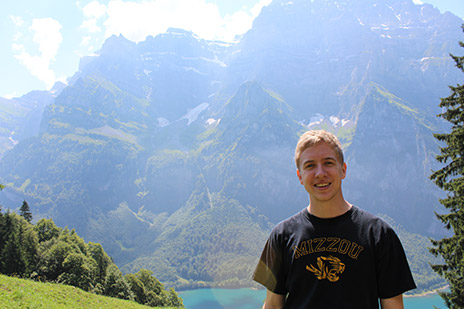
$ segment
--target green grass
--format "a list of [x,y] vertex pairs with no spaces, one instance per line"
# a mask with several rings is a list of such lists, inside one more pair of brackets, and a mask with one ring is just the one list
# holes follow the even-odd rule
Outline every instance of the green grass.
[[36,282],[31,280],[21,279],[0,275],[0,308],[153,308],[138,304],[133,301],[123,300],[94,294],[86,292],[78,288],[61,284]]

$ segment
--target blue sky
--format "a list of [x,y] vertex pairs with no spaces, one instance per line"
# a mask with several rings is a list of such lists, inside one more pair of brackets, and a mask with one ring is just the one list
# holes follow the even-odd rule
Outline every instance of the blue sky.
[[[253,20],[259,13],[262,7],[267,5],[273,0],[13,0],[0,2],[0,17],[2,21],[0,28],[0,88],[0,97],[18,97],[32,90],[49,90],[58,79],[64,81],[78,69],[79,59],[83,56],[92,54],[99,49],[106,38],[113,34],[122,34],[127,38],[136,42],[144,40],[147,35],[155,35],[165,32],[169,26],[189,30],[204,38],[231,41],[237,35],[245,33],[251,26]],[[430,3],[442,12],[449,11],[464,19],[464,0],[414,0],[415,3]]]

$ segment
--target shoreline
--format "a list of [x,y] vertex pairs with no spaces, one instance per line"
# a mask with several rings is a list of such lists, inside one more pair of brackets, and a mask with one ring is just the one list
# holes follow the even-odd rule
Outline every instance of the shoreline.
[[[256,290],[254,291],[265,290],[260,288],[254,287],[234,287],[236,288],[230,287],[210,287],[204,286],[206,287],[199,287],[190,289],[176,290],[178,292],[184,292],[196,290],[201,289],[219,289],[228,290],[245,289]],[[438,292],[446,289],[450,287],[447,285],[436,289],[422,292],[421,293],[413,294],[408,295],[404,294],[403,297],[407,298],[424,297],[436,294],[438,294]]]
[[438,294],[438,292],[446,289],[449,288],[449,285],[448,285],[432,290],[423,292],[418,294],[404,295],[405,298],[422,297],[428,296],[436,294]]

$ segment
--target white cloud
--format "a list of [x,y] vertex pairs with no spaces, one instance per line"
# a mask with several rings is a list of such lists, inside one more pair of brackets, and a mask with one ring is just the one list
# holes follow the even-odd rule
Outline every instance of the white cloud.
[[228,38],[225,40],[230,40],[237,35],[245,34],[252,26],[253,21],[261,12],[262,8],[270,4],[273,0],[260,0],[260,2],[256,4],[251,8],[250,12],[243,10],[236,12],[232,16],[227,15],[224,19],[223,37]]
[[207,4],[202,0],[154,0],[141,3],[126,2],[119,0],[113,0],[108,5],[108,12],[109,18],[105,23],[107,36],[114,34],[122,34],[127,38],[136,42],[144,40],[147,35],[154,35],[165,32],[170,27],[180,28],[194,32],[201,36],[209,38],[215,35],[211,31],[219,27],[222,22],[218,9],[214,4]]
[[9,93],[2,96],[3,98],[8,99],[12,99],[18,97],[18,96],[17,92],[12,92],[14,93]]
[[94,18],[98,19],[106,14],[106,6],[102,4],[101,4],[97,1],[92,1],[83,8],[83,12],[86,17],[89,18]]
[[80,46],[84,48],[84,50],[81,50],[77,51],[76,49],[76,53],[79,57],[80,58],[86,56],[90,53],[91,53],[97,49],[93,46],[93,42],[94,40],[92,36],[84,36],[81,41]]
[[22,44],[12,43],[12,47],[13,51],[22,52],[24,51],[24,46]]
[[20,27],[21,29],[24,24],[24,22],[23,17],[10,15],[9,17],[12,22],[13,22],[17,29],[16,33],[13,36],[13,41],[17,41],[22,38],[22,34],[19,30]]
[[11,20],[12,20],[15,25],[19,27],[23,25],[24,21],[20,16],[11,16],[13,15],[9,16]]
[[91,36],[85,36],[82,38],[81,45],[81,46],[85,46],[89,45],[90,42],[92,38]]
[[424,4],[423,1],[419,0],[413,0],[413,3],[416,4],[420,5]]
[[36,76],[46,84],[47,89],[52,87],[56,79],[55,74],[49,67],[49,62],[45,59],[39,56],[35,56],[31,55],[24,51],[21,54],[14,56],[19,60],[28,68],[32,75]]
[[227,41],[231,41],[235,36],[243,34],[250,29],[252,25],[253,19],[247,12],[243,11],[239,11],[230,16],[228,15],[225,16],[223,29],[221,29],[223,40]]
[[139,3],[130,2],[121,0],[110,0],[106,12],[109,18],[105,21],[106,31],[106,36],[121,34],[130,40],[137,42],[144,40],[149,35],[157,36],[157,34],[164,33],[170,27],[179,28],[191,31],[197,35],[205,39],[215,39],[219,40],[232,41],[235,36],[245,33],[251,27],[253,20],[259,13],[262,7],[269,4],[272,0],[261,0],[258,4],[254,6],[250,12],[243,10],[222,18],[216,5],[212,3],[208,3],[204,0],[150,0]]
[[41,19],[34,19],[30,28],[34,33],[34,37],[33,39],[39,46],[39,50],[41,53],[41,57],[49,61],[54,59],[57,53],[58,49],[61,44],[62,40],[62,36],[59,30],[62,28],[61,24],[57,21],[51,18],[45,18]]
[[81,23],[81,28],[87,29],[90,33],[94,33],[102,31],[101,30],[101,29],[97,24],[97,19],[93,18],[85,20],[84,20],[82,24]]
[[12,43],[12,49],[16,52],[15,56],[20,62],[28,68],[31,73],[45,83],[48,88],[52,87],[56,79],[54,71],[50,69],[50,63],[54,60],[62,41],[62,37],[60,32],[61,26],[59,22],[51,18],[45,18],[41,19],[33,19],[32,24],[29,28],[29,31],[33,33],[33,40],[38,46],[39,55],[31,55],[26,49],[25,45],[18,43]]
[[90,33],[94,33],[102,31],[100,27],[97,24],[98,20],[105,16],[106,12],[107,9],[105,5],[101,4],[97,1],[92,1],[84,7],[83,8],[82,10],[86,18],[81,25],[81,28],[88,30]]

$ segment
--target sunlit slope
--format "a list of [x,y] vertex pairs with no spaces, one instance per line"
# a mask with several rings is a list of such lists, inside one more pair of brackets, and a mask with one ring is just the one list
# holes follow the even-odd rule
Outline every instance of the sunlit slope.
[[108,297],[98,295],[86,292],[77,288],[70,286],[58,284],[36,282],[31,280],[21,279],[0,275],[0,307],[3,308],[153,308],[137,304],[136,302]]

